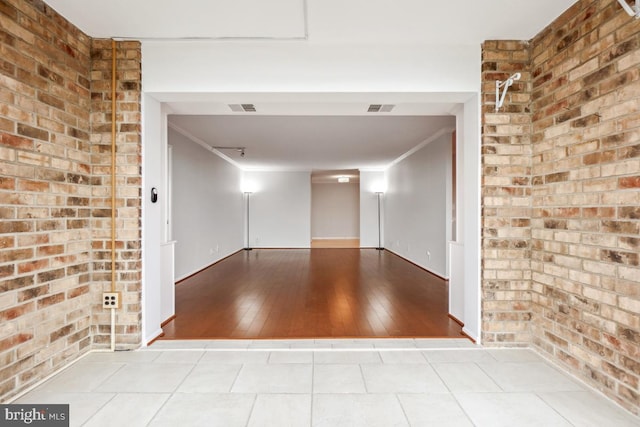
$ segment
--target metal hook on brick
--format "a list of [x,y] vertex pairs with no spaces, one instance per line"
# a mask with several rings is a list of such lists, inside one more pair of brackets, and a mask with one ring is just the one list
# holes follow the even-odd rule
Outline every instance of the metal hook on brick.
[[618,0],[618,1],[623,8],[629,15],[638,19],[640,18],[640,0],[635,0],[634,6],[633,7],[628,4],[626,0]]
[[[509,87],[513,85],[514,81],[521,79],[521,73],[517,72],[504,81],[496,80],[496,105],[495,110],[498,111],[503,104]],[[502,92],[500,91],[502,87]]]

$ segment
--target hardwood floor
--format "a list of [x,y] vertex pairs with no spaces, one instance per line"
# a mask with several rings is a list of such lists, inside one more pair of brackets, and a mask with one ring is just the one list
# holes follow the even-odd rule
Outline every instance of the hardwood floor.
[[447,282],[388,252],[371,249],[313,249],[263,250],[255,249],[251,251],[242,251],[181,282],[176,288],[176,318],[163,327],[165,339],[243,338],[251,339],[274,338],[435,337],[461,337],[461,327],[447,316]]

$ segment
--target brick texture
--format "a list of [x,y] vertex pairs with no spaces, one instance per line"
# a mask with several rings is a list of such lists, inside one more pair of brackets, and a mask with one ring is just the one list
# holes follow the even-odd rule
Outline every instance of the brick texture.
[[[41,1],[2,0],[0,6],[0,359],[0,400],[4,400],[60,368],[90,349],[101,345],[106,324],[100,304],[100,292],[106,287],[104,275],[109,266],[102,265],[111,220],[102,215],[109,208],[104,201],[110,197],[110,179],[104,166],[111,161],[102,127],[110,110],[103,80],[111,76],[103,71],[110,54],[104,53],[104,42],[92,40]],[[137,43],[120,43],[118,110],[120,132],[118,142],[118,290],[124,291],[125,307],[118,315],[118,346],[139,345],[140,327],[140,48]],[[96,99],[102,95],[104,103]]]
[[[507,129],[504,142],[519,138],[530,140],[530,199],[518,201],[530,209],[529,239],[522,243],[523,250],[530,250],[530,290],[518,295],[504,293],[495,307],[483,301],[483,325],[485,342],[500,341],[517,345],[523,341],[495,321],[496,306],[509,310],[512,303],[530,298],[529,306],[523,303],[532,316],[530,324],[531,343],[541,351],[634,413],[640,412],[640,193],[640,25],[626,14],[615,0],[584,0],[578,2],[528,43],[530,98],[530,133],[524,127]],[[490,183],[499,178],[506,184],[514,169],[527,162],[515,154],[496,160],[505,162],[502,172],[487,168],[487,157],[494,154],[496,121],[507,120],[490,111],[492,96],[487,75],[504,62],[520,67],[521,62],[500,53],[501,42],[486,42],[484,46],[484,153],[483,190],[485,211],[491,204],[486,200],[491,194]],[[488,216],[484,218],[483,290],[485,297],[495,289],[496,264],[489,263],[492,254],[503,260],[509,252],[503,247],[496,253],[486,251],[497,235],[510,235],[507,226],[516,212],[510,207],[497,220],[498,231]],[[514,277],[507,286],[520,286],[520,280]],[[517,103],[508,100],[505,113]],[[510,121],[519,112],[508,113]]]
[[64,365],[90,347],[91,312],[89,303],[91,242],[89,201],[91,197],[91,154],[88,142],[90,95],[90,39],[51,10],[42,2],[2,1],[0,11],[0,209],[0,357],[0,397],[8,395],[31,384]]
[[[116,206],[117,290],[122,292],[123,308],[117,312],[117,344],[119,349],[139,347],[141,339],[141,125],[140,103],[141,99],[141,51],[139,42],[117,42],[117,54],[116,121],[118,130],[116,144]],[[93,40],[91,51],[92,62],[91,81],[91,151],[92,177],[94,184],[91,203],[91,223],[93,251],[92,269],[94,286],[92,336],[97,347],[109,346],[110,340],[110,313],[101,308],[101,293],[111,289],[111,128],[112,52],[110,40]]]
[[[483,44],[482,96],[482,298],[483,342],[491,344],[504,343],[526,345],[531,341],[530,322],[532,314],[531,297],[531,122],[530,106],[531,100],[530,50],[528,42],[514,41],[488,41]],[[523,76],[509,88],[503,107],[496,112],[496,80],[504,81],[517,72]]]

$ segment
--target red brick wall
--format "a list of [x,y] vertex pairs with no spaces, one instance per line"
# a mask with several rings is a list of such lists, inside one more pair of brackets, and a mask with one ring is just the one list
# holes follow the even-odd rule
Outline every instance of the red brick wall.
[[[103,271],[111,269],[102,262],[106,254],[110,220],[105,217],[105,200],[110,197],[110,179],[103,165],[110,162],[102,127],[105,115],[110,113],[110,104],[95,102],[105,62],[110,60],[100,41],[92,40],[40,1],[3,0],[0,4],[0,399],[4,400],[70,362],[89,349],[93,343],[104,343],[105,324],[100,303],[100,292],[105,288]],[[118,137],[118,289],[124,292],[125,308],[118,313],[119,347],[139,344],[140,324],[140,51],[138,43],[122,43],[121,48],[118,119],[121,131]]]
[[[506,42],[488,42],[484,44],[483,93],[485,110],[483,114],[483,204],[485,211],[483,226],[483,335],[486,343],[500,341],[514,345],[522,343],[527,336],[512,332],[511,324],[500,323],[495,316],[510,316],[509,312],[529,313],[531,341],[538,349],[633,412],[640,411],[640,180],[640,24],[625,13],[616,0],[581,0],[528,43]],[[528,49],[530,63],[521,86],[515,87],[502,115],[491,112],[495,88],[490,85],[494,73],[510,66],[521,68]],[[519,242],[513,237],[514,201],[528,218],[522,220],[524,238]],[[521,272],[503,260],[516,258],[526,270],[526,251],[530,254],[530,289],[520,277]],[[531,98],[528,106],[530,122],[520,112],[519,100],[525,101],[529,89]],[[515,277],[495,284],[501,268],[512,270]],[[524,189],[508,185],[510,179],[521,174]],[[501,200],[494,198],[495,186],[502,188]],[[530,147],[519,148],[518,142],[530,141]],[[522,248],[514,253],[512,247],[514,240]],[[531,154],[529,164],[524,153],[528,148]],[[523,174],[528,166],[531,176]]]
[[533,104],[532,211],[532,297],[535,316],[533,332],[536,346],[636,413],[640,408],[640,267],[640,23],[627,15],[615,0],[579,2],[532,40]]
[[91,247],[90,217],[91,183],[91,157],[89,141],[90,71],[90,39],[40,2],[3,1],[0,5],[0,169],[0,304],[0,398],[35,382],[88,349],[90,345],[90,269]]

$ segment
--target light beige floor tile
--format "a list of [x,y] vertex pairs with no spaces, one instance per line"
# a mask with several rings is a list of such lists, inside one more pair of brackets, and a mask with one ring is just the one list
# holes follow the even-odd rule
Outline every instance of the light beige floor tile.
[[424,350],[422,353],[429,363],[458,363],[481,362],[495,362],[495,360],[486,350],[480,349],[453,349],[449,350]]
[[542,426],[549,427],[570,427],[571,424],[541,399],[533,393],[456,393],[456,398],[465,412],[477,427],[538,427]]
[[197,363],[201,359],[204,354],[204,351],[186,351],[174,350],[172,351],[166,351],[161,353],[158,358],[154,359],[154,363],[191,363],[189,364]]
[[309,427],[311,420],[311,403],[312,399],[310,394],[262,394],[258,395],[249,420],[248,427]]
[[380,351],[380,356],[384,364],[426,364],[427,361],[422,354],[418,351],[403,351]]
[[147,425],[161,407],[169,398],[170,394],[150,393],[123,393],[117,395],[105,405],[92,417],[87,422],[84,426],[89,427],[102,427],[121,426],[134,427],[138,426],[142,427]]
[[456,400],[453,396],[448,394],[400,394],[398,397],[411,426],[416,427],[422,426],[427,427],[443,426],[452,427],[472,427],[473,425]]
[[138,392],[141,393],[154,393],[173,392],[193,368],[192,364],[172,363],[153,363],[151,364],[137,364],[127,365],[111,376],[96,388],[96,391],[107,392],[130,393]]
[[137,351],[127,351],[105,352],[92,352],[77,363],[150,363],[157,359],[162,353],[158,351],[148,351],[141,350]]
[[242,368],[231,390],[234,393],[311,393],[312,387],[312,364],[246,364]]
[[150,427],[205,426],[243,427],[247,425],[251,410],[257,397],[252,394],[225,394],[199,393],[194,394],[174,393],[149,424]]
[[366,393],[363,377],[361,371],[360,366],[356,364],[343,365],[337,364],[328,364],[324,365],[315,365],[313,379],[313,393]]
[[177,389],[178,392],[187,393],[215,393],[230,392],[233,384],[237,377],[242,365],[224,364],[199,364],[194,367]]
[[117,395],[114,393],[86,393],[47,392],[39,389],[27,394],[14,402],[15,403],[48,404],[69,404],[70,420],[69,427],[74,427],[81,426],[101,408]]
[[103,390],[97,390],[100,384],[126,366],[120,363],[76,363],[58,374],[41,386],[41,390],[55,392],[80,392],[105,391]]
[[376,427],[409,426],[407,420],[396,396],[392,394],[318,394],[313,396],[312,427]]
[[428,364],[378,365],[370,364],[372,365],[362,365],[362,370],[367,390],[370,393],[415,393],[438,392],[446,392],[448,391],[444,384],[432,368]]
[[314,352],[314,364],[381,364],[382,360],[378,352],[374,351],[337,351],[318,351]]
[[309,351],[273,351],[270,355],[268,361],[269,363],[284,364],[291,363],[295,364],[302,363],[313,363],[313,352]]
[[545,360],[543,358],[533,351],[529,349],[485,349],[492,357],[499,362],[542,362]]
[[591,427],[611,426],[620,427],[636,427],[640,426],[640,418],[636,417],[591,391],[585,391],[581,392],[571,392],[537,393],[543,400],[573,424],[576,426]]
[[222,350],[219,351],[215,350],[205,352],[205,353],[200,360],[199,363],[209,363],[232,364],[266,364],[268,360],[270,353],[269,351],[230,350],[232,351]]
[[497,392],[502,391],[498,385],[474,363],[437,363],[431,365],[451,392]]
[[498,384],[504,391],[544,392],[563,391],[581,391],[585,389],[578,383],[554,368],[544,363],[537,362],[517,363],[510,362],[506,363],[495,362],[493,363],[479,363],[478,366]]

